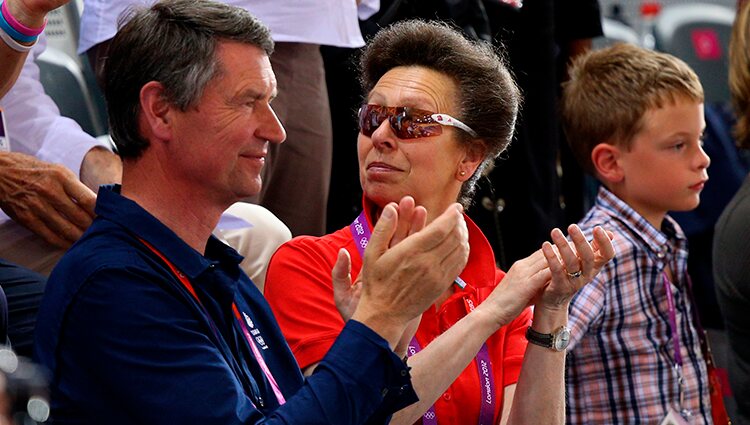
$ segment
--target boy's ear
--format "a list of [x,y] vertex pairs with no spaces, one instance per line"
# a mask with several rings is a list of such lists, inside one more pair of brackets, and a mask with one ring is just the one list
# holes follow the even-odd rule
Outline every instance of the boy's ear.
[[591,153],[591,159],[598,176],[606,183],[619,183],[624,177],[623,171],[619,164],[619,160],[622,152],[619,147],[608,143],[600,143],[594,147]]

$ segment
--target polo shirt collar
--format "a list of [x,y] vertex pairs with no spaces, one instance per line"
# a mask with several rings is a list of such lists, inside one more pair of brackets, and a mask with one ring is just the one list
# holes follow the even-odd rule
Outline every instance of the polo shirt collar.
[[121,195],[121,185],[107,185],[101,187],[98,193],[95,212],[97,216],[117,224],[122,227],[135,238],[141,238],[150,244],[170,261],[173,265],[190,279],[194,279],[212,265],[218,263],[238,266],[243,257],[213,236],[207,242],[206,257],[191,247],[170,229],[134,201]]

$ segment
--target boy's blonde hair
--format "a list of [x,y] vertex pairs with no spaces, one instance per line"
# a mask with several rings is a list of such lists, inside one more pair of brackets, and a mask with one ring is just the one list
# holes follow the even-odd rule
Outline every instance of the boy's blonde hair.
[[591,153],[594,147],[603,142],[629,149],[633,138],[642,129],[644,116],[648,109],[660,108],[669,103],[684,99],[701,103],[704,97],[702,87],[696,74],[687,64],[674,56],[645,49],[629,44],[617,44],[608,48],[588,52],[577,59],[570,67],[570,80],[565,83],[562,105],[563,122],[568,142],[574,155],[582,167],[593,175],[597,174],[591,159]]
[[750,13],[750,1],[746,1],[735,18],[729,51],[730,64],[729,73],[729,85],[733,103],[737,118],[737,123],[735,129],[735,135],[739,147],[750,148],[750,49]]

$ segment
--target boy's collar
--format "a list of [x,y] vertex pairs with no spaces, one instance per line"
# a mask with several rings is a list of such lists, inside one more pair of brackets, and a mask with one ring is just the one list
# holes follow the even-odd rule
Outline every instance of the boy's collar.
[[614,219],[619,221],[627,227],[653,251],[656,253],[663,252],[665,246],[672,246],[675,241],[686,242],[686,237],[680,226],[668,215],[665,216],[660,229],[656,228],[629,205],[612,192],[605,187],[601,185],[595,204],[608,213]]

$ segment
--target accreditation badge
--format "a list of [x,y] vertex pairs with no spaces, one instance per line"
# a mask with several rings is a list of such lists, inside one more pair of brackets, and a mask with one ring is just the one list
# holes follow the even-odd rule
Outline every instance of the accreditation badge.
[[660,423],[660,425],[689,425],[686,419],[675,410],[673,408],[669,408],[668,412],[664,419]]
[[10,143],[7,131],[7,127],[4,113],[2,109],[0,109],[0,152],[10,152]]

